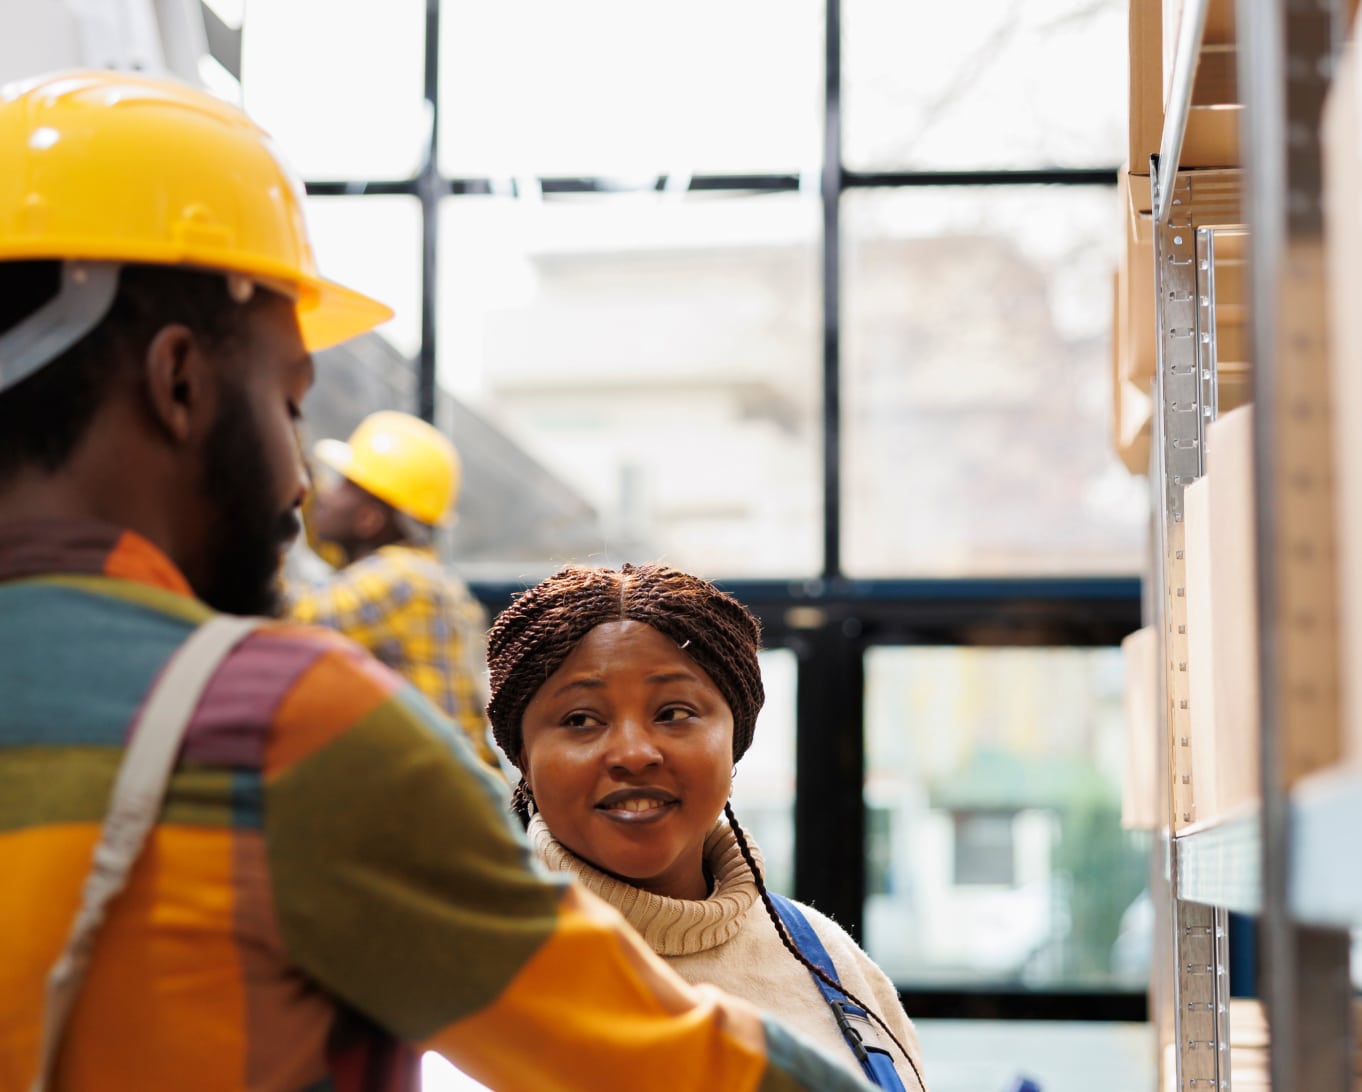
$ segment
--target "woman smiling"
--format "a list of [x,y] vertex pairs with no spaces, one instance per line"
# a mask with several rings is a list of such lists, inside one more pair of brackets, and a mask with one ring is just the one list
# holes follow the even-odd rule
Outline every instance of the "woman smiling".
[[690,982],[709,982],[771,1011],[884,1088],[924,1089],[917,1038],[891,982],[842,929],[817,911],[766,891],[759,852],[743,833],[728,802],[736,763],[750,746],[764,696],[758,662],[760,626],[741,604],[705,581],[662,565],[624,566],[621,570],[569,567],[525,593],[498,617],[488,640],[491,695],[488,711],[498,743],[522,773],[514,801],[536,850],[549,868],[570,873],[622,913],[657,953]]

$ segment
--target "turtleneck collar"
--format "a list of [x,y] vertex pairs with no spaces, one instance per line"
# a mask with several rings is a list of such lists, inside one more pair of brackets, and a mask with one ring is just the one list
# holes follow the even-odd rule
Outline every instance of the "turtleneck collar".
[[[665,957],[691,955],[723,945],[737,933],[748,912],[759,899],[759,890],[725,818],[720,817],[705,839],[704,860],[714,881],[712,893],[703,900],[677,899],[650,893],[609,875],[581,859],[555,839],[539,814],[532,816],[527,833],[532,846],[549,869],[570,874],[594,894],[613,905],[641,935],[656,953]],[[759,868],[764,868],[759,849],[749,841],[749,847]]]

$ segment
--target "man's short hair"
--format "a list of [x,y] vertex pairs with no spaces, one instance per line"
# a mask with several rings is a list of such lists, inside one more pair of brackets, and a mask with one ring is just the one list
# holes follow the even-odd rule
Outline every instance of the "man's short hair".
[[[221,346],[237,332],[243,306],[231,300],[223,274],[164,266],[127,265],[121,270],[118,290],[109,312],[94,330],[53,361],[0,395],[0,484],[28,465],[53,473],[66,463],[88,428],[119,370],[139,361],[156,332],[172,323],[183,323],[207,344]],[[61,262],[39,261],[0,262],[0,332],[7,331],[54,297],[60,284]]]

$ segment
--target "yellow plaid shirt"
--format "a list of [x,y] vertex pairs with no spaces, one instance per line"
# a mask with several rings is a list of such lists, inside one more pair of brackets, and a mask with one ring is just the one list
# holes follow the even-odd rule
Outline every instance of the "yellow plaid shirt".
[[353,640],[412,683],[461,727],[480,756],[493,767],[499,765],[489,743],[486,715],[485,650],[487,615],[463,582],[442,568],[432,549],[390,544],[344,568],[327,586],[296,592],[292,599],[289,613],[294,620],[333,628]]

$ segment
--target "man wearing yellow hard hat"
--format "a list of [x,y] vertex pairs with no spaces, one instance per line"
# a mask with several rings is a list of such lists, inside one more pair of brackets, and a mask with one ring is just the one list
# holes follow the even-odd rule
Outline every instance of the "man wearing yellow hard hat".
[[419,1050],[434,1049],[494,1089],[851,1089],[863,1086],[779,1025],[727,995],[683,984],[609,908],[572,882],[532,868],[528,844],[508,819],[506,787],[460,742],[457,728],[412,686],[348,639],[320,628],[243,616],[268,612],[308,482],[295,421],[313,377],[311,351],[371,328],[390,314],[382,304],[319,277],[305,228],[301,192],[264,133],[237,109],[173,81],[81,70],[0,89],[0,696],[0,1088],[3,1092],[353,1088],[375,1091],[414,1088]]
[[393,410],[369,414],[346,442],[325,438],[313,450],[322,471],[308,517],[310,535],[339,551],[345,567],[324,587],[298,592],[289,610],[292,619],[336,628],[414,684],[460,726],[484,762],[499,766],[489,742],[486,716],[485,657],[486,614],[463,582],[440,563],[433,547],[434,528],[449,519],[458,496],[462,467],[455,447],[440,431],[420,418]]

